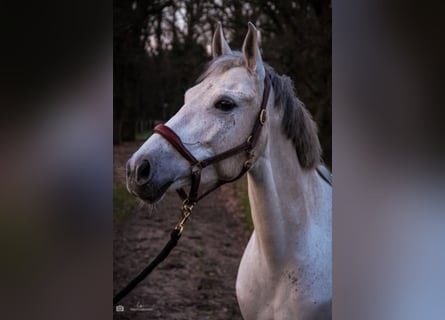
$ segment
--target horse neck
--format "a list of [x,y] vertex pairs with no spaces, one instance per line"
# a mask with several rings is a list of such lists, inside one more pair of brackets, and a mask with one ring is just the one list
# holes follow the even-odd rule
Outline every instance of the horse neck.
[[[326,224],[326,218],[321,216],[328,214],[327,208],[323,208],[323,193],[326,189],[315,170],[302,169],[300,165],[292,142],[282,135],[281,130],[270,130],[266,147],[263,153],[257,160],[254,166],[248,175],[248,182],[249,196],[255,233],[255,240],[261,253],[265,256],[269,263],[284,263],[290,252],[305,250],[310,251],[312,244],[311,225],[319,225]],[[328,228],[327,224],[324,228]]]

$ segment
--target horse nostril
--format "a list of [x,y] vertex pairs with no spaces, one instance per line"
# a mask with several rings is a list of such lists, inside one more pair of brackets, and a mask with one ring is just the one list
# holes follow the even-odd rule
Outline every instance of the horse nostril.
[[136,172],[136,180],[137,184],[142,185],[148,182],[150,175],[150,170],[151,168],[149,163],[147,160],[143,160],[141,164],[137,167]]

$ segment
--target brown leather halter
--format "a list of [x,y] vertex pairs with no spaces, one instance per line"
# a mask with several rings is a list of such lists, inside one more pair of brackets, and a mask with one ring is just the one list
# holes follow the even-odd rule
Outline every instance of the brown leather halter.
[[[237,180],[249,170],[252,164],[254,156],[254,147],[259,137],[261,129],[266,120],[266,109],[270,91],[270,80],[267,74],[264,80],[264,89],[258,117],[258,121],[256,121],[251,132],[246,141],[235,147],[216,155],[203,160],[196,159],[193,155],[184,145],[176,133],[166,125],[160,124],[154,128],[154,132],[159,134],[165,138],[190,164],[191,172],[191,186],[188,196],[182,188],[176,190],[179,195],[182,199],[184,203],[192,207],[201,199],[222,185]],[[201,177],[201,173],[204,168],[215,163],[241,153],[246,151],[247,157],[239,174],[234,178],[227,180],[219,179],[215,185],[200,195],[198,195]]]

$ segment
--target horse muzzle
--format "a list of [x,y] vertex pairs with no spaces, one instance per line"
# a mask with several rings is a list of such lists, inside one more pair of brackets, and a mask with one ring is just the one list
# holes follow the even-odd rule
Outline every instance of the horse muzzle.
[[159,137],[152,137],[128,160],[126,167],[127,188],[129,192],[147,202],[152,203],[158,202],[171,186],[187,182],[189,175],[189,165],[182,157]]

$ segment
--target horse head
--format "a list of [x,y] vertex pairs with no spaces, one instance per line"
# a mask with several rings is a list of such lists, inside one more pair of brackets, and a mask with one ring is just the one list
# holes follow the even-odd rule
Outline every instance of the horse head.
[[[212,158],[243,143],[249,138],[258,119],[258,113],[262,104],[267,105],[269,96],[264,97],[266,71],[259,48],[257,30],[250,22],[241,52],[232,51],[226,41],[220,23],[216,29],[212,43],[212,51],[213,59],[206,70],[199,78],[196,84],[185,92],[184,106],[164,125],[176,135],[183,148],[199,161]],[[178,189],[191,184],[191,174],[194,169],[189,160],[173,145],[160,134],[155,133],[133,154],[127,164],[127,189],[142,199],[150,203],[160,200],[168,189]],[[246,163],[246,152],[237,152],[206,167],[200,174],[201,187],[214,185],[219,181],[227,181],[239,175]],[[265,146],[266,130],[262,130],[258,135],[254,150],[248,150],[251,154],[249,166],[255,162],[254,154],[260,153]]]

